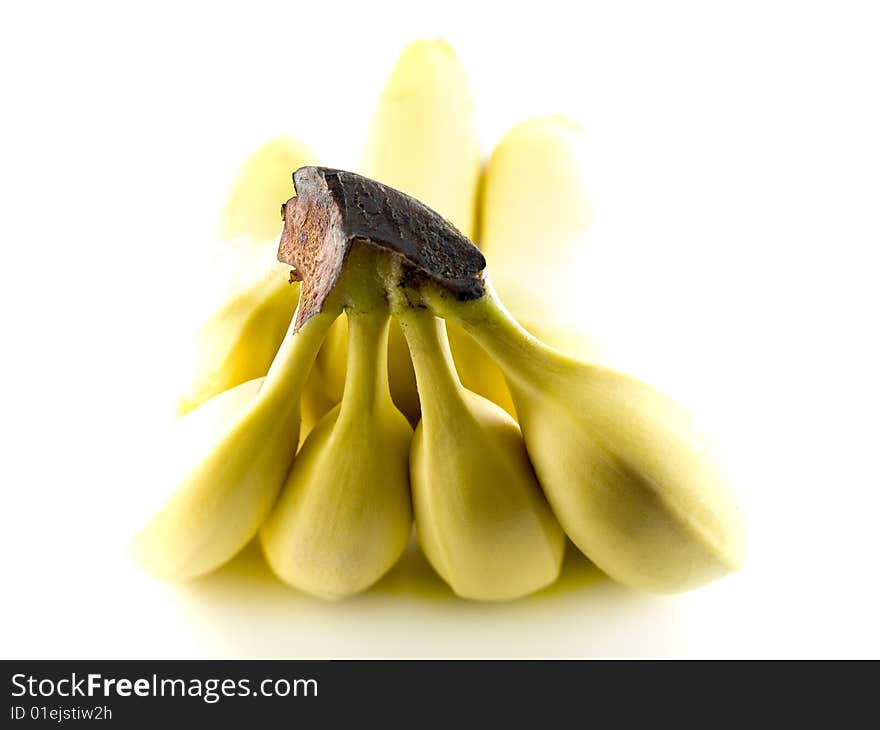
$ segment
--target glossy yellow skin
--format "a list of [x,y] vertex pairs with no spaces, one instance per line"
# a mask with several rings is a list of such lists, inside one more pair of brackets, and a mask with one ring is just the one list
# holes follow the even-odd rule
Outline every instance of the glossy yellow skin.
[[327,599],[337,599],[363,591],[377,581],[395,564],[408,542],[413,527],[407,461],[413,429],[390,399],[387,375],[388,312],[381,310],[367,313],[349,310],[349,370],[342,403],[324,416],[305,441],[274,509],[259,534],[268,563],[279,578],[302,591]]
[[256,379],[227,390],[179,420],[169,453],[160,455],[166,472],[161,475],[161,486],[170,488],[170,498],[138,535],[133,546],[136,559],[146,571],[159,578],[180,580],[197,576],[217,568],[232,557],[252,539],[274,503],[296,453],[300,422],[299,401],[304,381],[334,314],[323,314],[309,321],[297,334],[289,333],[265,378]]
[[415,432],[410,459],[411,478],[418,539],[430,563],[459,596],[474,600],[493,601],[520,598],[553,583],[559,575],[564,549],[564,535],[542,493],[529,462],[518,424],[501,407],[463,388],[456,376],[442,323],[423,311],[411,310],[398,315],[412,351],[422,398],[422,419]]
[[463,304],[441,295],[430,299],[436,310],[456,319],[490,352],[504,372],[513,397],[531,463],[559,521],[570,538],[599,567],[616,580],[637,589],[661,593],[687,590],[736,570],[744,555],[744,529],[741,513],[724,484],[721,472],[703,436],[695,430],[687,413],[663,395],[635,379],[609,369],[582,363],[540,343],[511,319],[491,293],[480,300]]

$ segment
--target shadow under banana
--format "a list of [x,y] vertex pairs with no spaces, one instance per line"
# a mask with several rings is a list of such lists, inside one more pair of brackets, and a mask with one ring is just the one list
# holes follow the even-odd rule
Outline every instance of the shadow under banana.
[[[257,595],[261,603],[267,599],[279,606],[294,608],[297,603],[308,602],[331,608],[334,604],[327,604],[283,583],[272,573],[261,551],[259,543],[256,539],[234,558],[213,573],[176,586],[176,594],[185,602],[202,605],[206,608],[221,603],[230,608],[237,606],[251,613]],[[458,597],[429,564],[417,541],[414,537],[396,564],[382,579],[360,596],[349,598],[347,602],[356,601],[361,597],[404,596],[419,602],[442,602],[477,605],[506,605],[502,604],[477,604]],[[518,599],[518,604],[585,591],[601,585],[613,585],[607,577],[570,543],[566,550],[559,578],[551,585],[527,597]]]

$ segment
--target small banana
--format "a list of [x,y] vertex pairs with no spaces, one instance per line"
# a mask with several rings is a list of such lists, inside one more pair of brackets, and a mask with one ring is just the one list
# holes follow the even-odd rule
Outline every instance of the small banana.
[[178,402],[178,415],[184,415],[212,397],[243,382],[265,375],[287,329],[298,300],[299,286],[289,283],[289,269],[276,261],[280,220],[279,205],[290,196],[292,170],[313,162],[313,155],[294,139],[281,137],[269,141],[245,160],[231,189],[224,215],[223,234],[232,240],[221,255],[227,256],[231,276],[224,299],[198,329],[191,354],[187,359],[185,378]]
[[289,270],[274,260],[277,241],[259,245],[246,241],[236,241],[226,253],[230,259],[230,266],[236,273],[235,280],[230,283],[227,298],[201,325],[195,335],[191,354],[186,360],[189,368],[177,407],[178,415],[185,415],[219,393],[247,381],[265,375],[289,325],[298,300],[299,285],[289,281]]
[[168,500],[134,540],[134,555],[147,572],[164,579],[186,579],[208,572],[230,559],[252,539],[273,505],[296,452],[300,425],[299,404],[301,392],[324,335],[335,317],[328,307],[294,334],[291,328],[265,377],[249,381],[219,394],[177,422],[172,445],[173,453],[165,456],[170,472],[164,475],[164,484],[174,488]]
[[[383,91],[370,125],[361,165],[363,174],[410,194],[438,211],[470,238],[474,235],[478,184],[481,161],[467,76],[459,60],[449,44],[439,40],[418,40],[406,47],[398,59]],[[414,425],[419,417],[419,404],[414,373],[408,350],[398,325],[393,321],[389,338],[389,365],[391,393],[395,403]],[[319,359],[330,398],[338,400],[344,379],[345,321],[341,317],[328,337],[328,348]]]
[[[323,417],[337,404],[326,395],[326,388],[317,366],[317,360],[310,371],[303,389],[301,400],[301,417],[300,444],[302,444],[309,434]],[[323,346],[317,357],[323,352]]]
[[[560,316],[564,303],[555,302],[556,289],[542,290],[538,297],[529,282],[546,280],[552,275],[556,281],[574,252],[583,245],[587,231],[592,221],[592,204],[587,190],[583,132],[572,121],[557,116],[525,120],[509,130],[495,148],[483,175],[480,215],[479,246],[491,263],[494,284],[506,306],[529,331],[543,341],[566,350],[573,345],[580,352],[595,354],[596,345]],[[454,360],[465,387],[492,400],[514,415],[514,407],[502,372],[482,348],[454,323],[448,324]]]
[[272,239],[277,243],[281,227],[279,207],[290,195],[292,173],[301,166],[315,164],[315,155],[296,139],[284,135],[269,140],[250,154],[243,162],[229,191],[222,219],[222,232],[225,239],[247,238],[256,242]]
[[402,52],[389,78],[371,121],[361,165],[363,174],[415,197],[442,215],[467,236],[475,231],[476,195],[480,169],[480,153],[473,115],[473,106],[466,74],[456,54],[446,42],[421,40],[412,43]]
[[347,372],[342,401],[319,422],[302,446],[278,502],[260,533],[264,553],[273,571],[285,582],[321,598],[336,599],[363,591],[383,576],[395,563],[407,545],[413,527],[407,459],[413,431],[408,421],[394,406],[389,392],[387,366],[389,315],[384,299],[360,301],[347,307],[349,341]]
[[[335,404],[341,401],[345,383],[348,340],[347,318],[341,316],[331,327],[317,360],[318,376],[324,387],[324,397]],[[392,327],[396,326],[392,322]]]
[[569,537],[597,566],[619,582],[641,590],[661,593],[687,590],[736,570],[743,560],[744,532],[740,511],[721,479],[719,467],[703,434],[695,429],[688,414],[672,401],[640,381],[607,368],[581,363],[543,344],[515,322],[489,288],[482,298],[463,303],[437,291],[429,299],[434,310],[459,322],[494,358],[507,378],[531,462],[554,511]]
[[480,213],[480,247],[492,265],[493,279],[501,296],[506,298],[508,291],[500,283],[530,282],[540,278],[543,268],[559,271],[583,243],[593,218],[593,209],[586,182],[585,145],[583,132],[577,125],[562,116],[526,120],[509,130],[496,147],[485,170]]
[[504,600],[522,597],[554,582],[558,576],[565,546],[563,533],[541,491],[527,457],[520,430],[513,418],[496,404],[463,388],[456,374],[443,323],[425,310],[403,307],[396,312],[412,353],[422,400],[422,418],[416,430],[410,460],[412,484],[418,539],[430,563],[459,596],[477,600]]

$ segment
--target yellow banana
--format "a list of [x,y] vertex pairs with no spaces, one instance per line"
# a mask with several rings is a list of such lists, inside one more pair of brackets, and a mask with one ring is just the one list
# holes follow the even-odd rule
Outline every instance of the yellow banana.
[[304,441],[321,419],[337,404],[326,395],[326,388],[318,368],[313,365],[304,386],[301,401],[301,416],[300,445]]
[[445,41],[414,41],[403,51],[386,85],[370,126],[361,167],[363,174],[415,197],[442,215],[467,236],[473,232],[476,209],[476,194],[480,165],[479,145],[473,119],[472,102],[465,72],[452,48]]
[[[363,174],[412,195],[436,210],[469,237],[474,235],[480,156],[467,77],[454,51],[443,41],[420,40],[410,44],[399,57],[382,94],[370,125],[361,166]],[[389,367],[391,392],[395,403],[414,425],[419,419],[419,405],[414,374],[407,347],[397,324],[392,323],[389,341]],[[344,378],[345,321],[341,319],[328,337],[328,349],[320,356],[321,368],[332,398],[337,397]]]
[[173,489],[168,500],[135,539],[134,550],[138,562],[154,576],[166,579],[187,579],[214,569],[233,557],[255,534],[269,512],[289,470],[297,448],[300,422],[299,404],[302,388],[327,329],[336,317],[329,309],[313,318],[296,333],[287,335],[265,377],[247,382],[221,393],[178,421],[172,444],[173,453],[163,457],[169,468],[162,480]]
[[270,140],[250,154],[243,163],[229,192],[223,214],[222,231],[225,239],[235,239],[244,237],[257,242],[273,239],[277,243],[281,227],[280,205],[291,196],[291,178],[293,171],[302,166],[315,164],[315,158],[312,152],[297,140],[285,135]]
[[535,271],[543,267],[558,270],[566,265],[577,248],[583,244],[585,234],[592,221],[592,205],[586,186],[583,133],[577,125],[561,116],[525,120],[507,132],[492,154],[485,172],[481,210],[480,247],[492,267],[493,277],[500,295],[506,299],[508,291],[500,282],[512,286],[515,281],[525,282],[538,280]]
[[272,570],[286,582],[302,590],[324,598],[335,599],[363,591],[384,575],[395,563],[407,545],[413,527],[409,486],[408,457],[413,428],[393,404],[389,391],[387,366],[389,314],[383,298],[347,306],[349,342],[347,371],[343,400],[318,423],[303,445],[276,506],[260,532],[263,549]]
[[555,513],[569,537],[600,568],[621,583],[650,592],[673,592],[689,589],[737,569],[743,558],[744,534],[740,512],[719,477],[719,469],[703,437],[694,428],[686,411],[640,381],[606,368],[584,364],[540,343],[510,317],[491,290],[474,301],[458,302],[446,294],[434,292],[429,299],[435,310],[458,321],[494,357],[506,376],[532,464]]
[[[555,291],[543,287],[538,297],[529,282],[558,280],[574,253],[583,243],[592,218],[592,204],[587,190],[583,132],[573,123],[557,116],[526,120],[509,130],[496,147],[484,172],[480,214],[479,244],[491,267],[494,283],[507,307],[530,332],[549,344],[569,351],[573,345],[579,353],[595,355],[595,344],[558,315],[567,303],[554,302]],[[513,403],[500,370],[477,344],[453,323],[449,323],[450,339],[456,363],[464,386],[494,401],[513,414]]]
[[278,263],[276,257],[281,220],[280,204],[291,196],[291,173],[300,166],[312,163],[313,155],[296,141],[286,137],[272,140],[258,149],[245,161],[231,190],[225,211],[224,236],[237,237],[220,256],[228,258],[228,267],[232,273],[224,299],[203,323],[196,334],[192,352],[187,359],[187,374],[178,402],[178,414],[184,415],[210,398],[245,381],[265,375],[286,331],[297,302],[299,286],[289,283],[289,268]]
[[558,577],[564,550],[564,535],[542,493],[528,459],[520,430],[513,418],[496,404],[463,388],[455,372],[443,323],[424,309],[403,308],[396,312],[411,350],[422,401],[422,418],[415,432],[411,457],[411,475],[418,539],[431,564],[459,596],[479,600],[506,600],[524,596],[552,583]]
[[265,375],[286,331],[297,303],[299,285],[289,281],[289,270],[274,260],[277,241],[259,245],[246,241],[237,241],[230,245],[235,249],[220,253],[229,257],[229,264],[238,272],[225,300],[197,330],[188,362],[189,370],[178,404],[178,415],[184,415],[216,395],[243,382]]

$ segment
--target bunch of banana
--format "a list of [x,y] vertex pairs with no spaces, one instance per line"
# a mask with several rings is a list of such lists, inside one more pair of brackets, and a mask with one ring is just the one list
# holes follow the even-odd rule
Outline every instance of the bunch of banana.
[[[408,542],[414,515],[418,539],[429,562],[458,595],[478,601],[523,597],[553,582],[559,573],[566,535],[609,576],[636,588],[658,592],[685,590],[735,569],[742,557],[742,529],[738,512],[721,483],[712,457],[682,410],[650,387],[597,364],[593,343],[556,320],[551,285],[590,227],[592,209],[584,181],[581,130],[561,117],[529,120],[513,128],[496,148],[482,176],[482,196],[478,196],[480,160],[466,77],[455,55],[444,42],[411,43],[397,63],[373,118],[361,167],[370,177],[312,166],[311,154],[289,137],[271,140],[245,161],[227,202],[223,226],[244,273],[200,332],[193,375],[184,393],[164,484],[174,492],[135,541],[137,555],[149,573],[177,580],[210,571],[229,559],[257,534],[270,567],[282,580],[310,594],[333,600],[367,589],[392,567]],[[292,169],[297,196],[282,206],[283,231],[278,248],[278,201],[288,197]],[[484,270],[486,259],[473,243],[478,220],[481,249],[491,261],[492,284]]]
[[[551,343],[582,354],[593,353],[596,346],[576,329],[558,321],[554,307],[547,306],[547,298],[535,299],[528,288],[518,284],[536,265],[528,253],[535,240],[541,242],[542,256],[548,267],[564,265],[581,242],[592,220],[592,207],[586,188],[583,132],[572,122],[561,117],[531,119],[512,128],[496,147],[483,175],[483,195],[479,195],[480,154],[467,78],[453,50],[443,41],[416,41],[404,50],[389,78],[371,123],[361,166],[362,173],[425,202],[488,252],[493,262],[495,280],[511,310],[521,318],[530,331]],[[476,342],[453,322],[447,326],[453,355],[464,386],[515,413],[502,373]],[[420,408],[413,367],[399,327],[392,323],[389,358],[392,398],[413,424],[418,422]],[[338,402],[344,381],[345,355],[345,319],[335,324],[319,357],[319,366],[329,399]],[[535,180],[544,195],[530,200],[523,179]]]
[[[612,578],[635,588],[656,592],[685,590],[735,570],[742,558],[743,536],[739,513],[721,482],[713,456],[680,407],[643,383],[609,369],[577,361],[545,345],[520,326],[504,308],[484,274],[485,259],[465,237],[433,211],[409,196],[354,174],[320,167],[297,171],[297,214],[288,215],[279,256],[304,276],[302,322],[322,312],[329,285],[346,273],[346,254],[354,242],[375,247],[392,313],[402,324],[414,360],[422,399],[422,414],[410,458],[416,522],[421,543],[436,570],[463,596],[498,599],[531,592],[555,577],[562,551],[561,538],[532,478],[532,467],[557,519],[573,542]],[[478,341],[502,370],[513,398],[528,458],[518,451],[519,430],[497,407],[462,388],[433,315],[456,322]],[[309,220],[325,221],[319,231]]]
[[[286,203],[279,257],[302,283],[301,297],[288,333],[267,374],[216,396],[181,421],[183,454],[174,495],[138,538],[139,553],[149,570],[164,577],[187,577],[210,570],[235,554],[262,526],[261,539],[269,564],[283,580],[317,596],[337,598],[365,589],[389,570],[404,549],[411,526],[410,488],[419,540],[431,564],[460,596],[495,601],[526,595],[556,580],[564,550],[563,530],[581,550],[614,579],[636,588],[659,592],[685,590],[734,570],[742,558],[742,532],[737,510],[718,480],[713,462],[682,411],[662,395],[628,376],[572,359],[536,340],[507,313],[484,274],[485,258],[457,229],[420,201],[370,179],[339,170],[306,166],[294,174],[297,196]],[[296,456],[300,395],[324,337],[343,309],[348,317],[349,359],[342,403],[321,420]],[[503,373],[515,404],[519,425],[498,406],[464,388],[456,374],[445,333],[436,316],[455,322],[479,342]],[[386,361],[389,312],[400,324],[413,359],[422,405],[415,436],[390,399]]]
[[[443,41],[415,41],[402,52],[383,91],[371,123],[361,166],[364,174],[410,194],[437,210],[470,238],[478,237],[494,261],[496,282],[512,310],[533,333],[552,343],[580,353],[592,352],[590,344],[576,329],[556,325],[553,309],[515,284],[528,269],[528,241],[538,234],[548,262],[567,261],[589,224],[591,207],[583,177],[581,132],[574,124],[558,117],[530,120],[514,127],[497,146],[484,175],[485,194],[478,214],[480,154],[466,74],[452,49]],[[287,270],[274,261],[279,228],[278,203],[289,196],[291,171],[314,162],[314,155],[294,138],[278,136],[257,149],[243,162],[227,199],[221,227],[223,237],[231,241],[227,255],[236,274],[225,298],[198,329],[177,411],[183,415],[221,391],[265,374],[286,330],[299,290],[289,283]],[[332,327],[302,396],[303,435],[341,399],[345,379],[346,345],[345,318]],[[454,358],[465,386],[515,413],[502,374],[472,338],[451,322],[449,331]],[[413,425],[419,420],[419,405],[413,367],[399,327],[393,321],[388,342],[391,396]],[[550,193],[540,200],[525,201],[522,179],[526,173]],[[538,220],[551,221],[537,232]],[[477,237],[476,220],[482,223]]]

